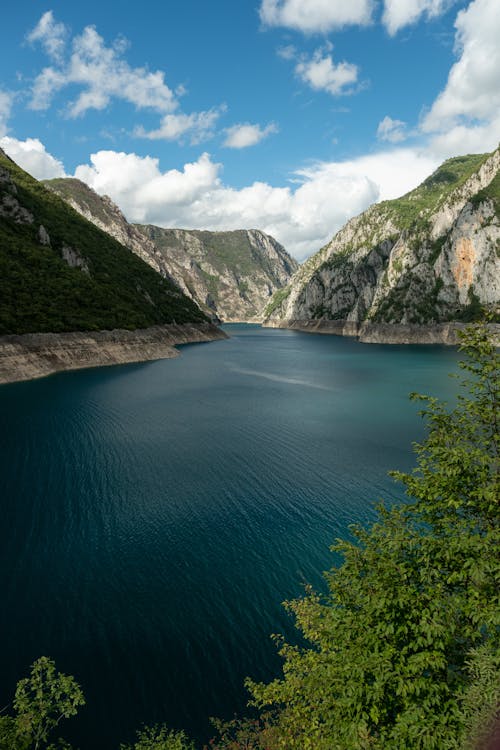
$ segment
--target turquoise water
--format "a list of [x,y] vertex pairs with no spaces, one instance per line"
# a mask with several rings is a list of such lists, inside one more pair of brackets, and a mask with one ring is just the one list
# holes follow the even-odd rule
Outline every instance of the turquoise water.
[[2,610],[0,614],[0,705],[7,703],[19,678],[38,655],[52,655],[61,670],[75,675],[85,690],[87,705],[64,733],[82,750],[112,750],[131,738],[139,725],[163,720],[204,740],[208,735],[207,716],[230,717],[245,706],[244,676],[269,680],[280,668],[269,634],[281,632],[293,638],[293,627],[280,602],[301,593],[305,581],[321,587],[321,571],[334,564],[329,546],[352,522],[371,520],[375,501],[402,495],[387,475],[388,469],[412,466],[411,442],[423,435],[416,407],[406,396],[413,389],[447,397],[457,388],[446,374],[456,369],[457,352],[443,347],[364,346],[350,339],[229,325],[230,340],[183,347],[179,359],[59,374],[33,382],[0,387],[2,507],[0,538]]

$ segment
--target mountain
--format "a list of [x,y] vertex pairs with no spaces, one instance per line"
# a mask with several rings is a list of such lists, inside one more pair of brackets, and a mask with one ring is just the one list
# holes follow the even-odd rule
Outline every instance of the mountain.
[[275,291],[286,285],[299,265],[274,238],[258,230],[240,230],[220,232],[194,230],[164,229],[149,225],[139,227],[171,264],[172,273],[184,290],[204,308],[212,310],[224,321],[249,321],[262,319],[264,309]]
[[163,229],[155,226],[130,224],[117,206],[107,196],[101,197],[84,183],[72,178],[61,178],[44,182],[82,215],[125,245],[164,276],[170,278],[211,317],[229,321],[261,320],[264,309],[274,292],[286,285],[298,267],[297,263],[275,239],[258,230],[244,230],[217,232],[177,229]]
[[301,266],[287,286],[276,293],[266,309],[267,325],[300,327],[301,322],[310,328],[312,321],[321,321],[325,330],[356,334],[362,325],[434,325],[450,321],[466,321],[475,319],[484,307],[497,314],[500,300],[500,153],[498,149],[491,154],[471,155],[449,159],[417,188],[401,198],[376,204],[346,224],[330,242]]
[[140,329],[161,324],[203,322],[207,320],[198,307],[169,280],[160,276],[128,249],[84,219],[55,194],[18,167],[4,152],[0,150],[0,334],[36,332],[91,331],[106,329]]

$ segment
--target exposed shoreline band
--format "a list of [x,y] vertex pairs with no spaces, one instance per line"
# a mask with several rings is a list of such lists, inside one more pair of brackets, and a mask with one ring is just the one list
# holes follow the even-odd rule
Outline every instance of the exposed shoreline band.
[[194,323],[181,325],[171,324],[132,331],[120,329],[110,331],[16,334],[0,336],[0,384],[36,379],[60,371],[138,362],[177,357],[179,354],[174,345],[211,341],[228,338],[224,331],[210,323]]
[[[408,325],[364,322],[360,323],[343,320],[291,320],[269,320],[264,323],[265,327],[290,329],[303,332],[353,337],[357,338],[362,343],[389,344],[428,344],[457,345],[461,342],[457,333],[464,328],[466,324],[456,322],[452,322],[429,325]],[[500,346],[500,324],[489,324],[489,328],[496,346]]]

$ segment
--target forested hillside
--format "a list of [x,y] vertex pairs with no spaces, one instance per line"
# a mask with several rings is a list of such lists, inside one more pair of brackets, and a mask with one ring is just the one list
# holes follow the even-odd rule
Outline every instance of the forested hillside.
[[188,299],[175,284],[159,275],[127,248],[83,218],[60,198],[18,167],[4,152],[0,150],[0,333],[52,332],[112,329],[117,328],[132,329],[145,328],[157,324],[205,321],[206,317],[192,300]]

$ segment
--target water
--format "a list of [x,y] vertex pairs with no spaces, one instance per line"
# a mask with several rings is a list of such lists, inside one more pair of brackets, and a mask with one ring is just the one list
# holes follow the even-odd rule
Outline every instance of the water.
[[31,662],[43,653],[54,658],[59,669],[77,676],[88,701],[78,718],[66,723],[64,734],[83,750],[112,750],[132,738],[140,724],[164,721],[202,740],[209,736],[207,716],[230,717],[245,706],[244,676],[270,680],[280,669],[270,633],[295,634],[280,602],[300,594],[305,581],[322,586],[321,572],[335,563],[328,547],[354,521],[370,521],[377,500],[401,496],[401,491],[386,475],[390,468],[408,469],[413,463],[410,444],[423,433],[416,406],[406,399],[412,389],[447,397],[457,388],[446,374],[456,368],[457,352],[439,347],[392,347],[362,345],[349,339],[230,325],[231,340],[184,347],[180,359],[59,374],[45,379],[0,387],[0,475],[2,483],[0,657],[0,706],[6,704]]

